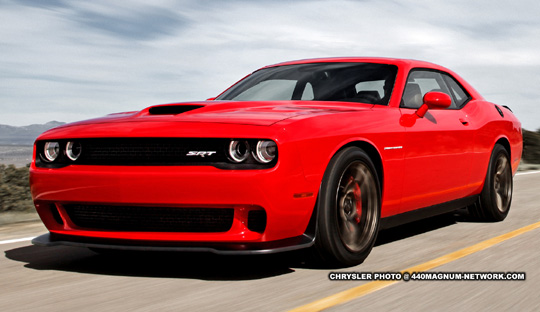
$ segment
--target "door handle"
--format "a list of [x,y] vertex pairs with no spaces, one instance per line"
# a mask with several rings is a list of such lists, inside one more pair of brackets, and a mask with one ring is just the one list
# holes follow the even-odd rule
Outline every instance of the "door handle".
[[461,125],[468,126],[469,124],[469,123],[468,119],[464,118],[460,118],[459,121],[463,124]]

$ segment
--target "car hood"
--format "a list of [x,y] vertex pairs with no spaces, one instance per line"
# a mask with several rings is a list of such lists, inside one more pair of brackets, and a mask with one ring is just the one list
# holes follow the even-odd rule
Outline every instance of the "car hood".
[[176,103],[148,107],[140,111],[112,114],[104,117],[68,124],[61,127],[67,127],[75,125],[118,122],[194,122],[240,124],[263,126],[269,126],[287,119],[301,119],[315,115],[332,114],[362,110],[368,110],[374,105],[370,104],[335,102],[297,101],[282,101],[252,102],[242,101],[238,102],[232,101],[206,101],[202,102]]

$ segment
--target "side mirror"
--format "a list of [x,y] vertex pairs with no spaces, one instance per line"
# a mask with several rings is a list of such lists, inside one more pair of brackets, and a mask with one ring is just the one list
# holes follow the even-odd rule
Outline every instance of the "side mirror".
[[423,105],[416,111],[416,115],[423,119],[428,109],[444,109],[448,108],[451,104],[451,100],[450,96],[441,92],[437,92],[429,92],[424,95],[423,101]]

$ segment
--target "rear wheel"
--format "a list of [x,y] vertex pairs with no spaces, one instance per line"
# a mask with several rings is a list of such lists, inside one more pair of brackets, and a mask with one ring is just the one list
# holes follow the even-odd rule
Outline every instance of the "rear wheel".
[[375,167],[367,154],[361,149],[354,147],[349,147],[338,152],[332,159],[323,178],[321,191],[319,196],[318,221],[315,248],[319,257],[324,263],[332,265],[345,266],[357,265],[363,262],[370,252],[375,242],[379,227],[381,199],[379,183]]
[[492,152],[490,162],[481,195],[477,203],[469,209],[471,213],[476,219],[483,221],[501,221],[505,219],[508,214],[511,205],[513,190],[513,179],[510,158],[506,150],[502,145],[496,144]]

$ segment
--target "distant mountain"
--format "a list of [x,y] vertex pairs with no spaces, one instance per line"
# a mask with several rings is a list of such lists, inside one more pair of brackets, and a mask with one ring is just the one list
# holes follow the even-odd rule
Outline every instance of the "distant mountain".
[[45,124],[34,124],[26,126],[19,127],[6,125],[0,125],[0,145],[32,145],[37,137],[42,133],[52,128],[65,124],[64,122],[52,121]]

